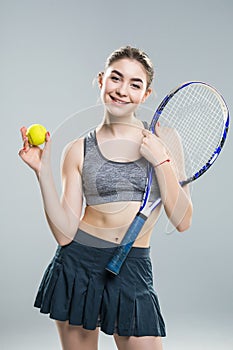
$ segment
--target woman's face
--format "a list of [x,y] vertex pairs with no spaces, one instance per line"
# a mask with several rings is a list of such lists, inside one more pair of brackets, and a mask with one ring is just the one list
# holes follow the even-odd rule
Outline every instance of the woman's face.
[[129,116],[133,115],[138,106],[145,101],[151,92],[151,89],[147,89],[147,75],[145,70],[141,63],[135,60],[124,58],[126,59],[121,59],[114,62],[108,67],[103,75],[99,76],[99,85],[101,89],[101,98],[109,113],[116,116]]

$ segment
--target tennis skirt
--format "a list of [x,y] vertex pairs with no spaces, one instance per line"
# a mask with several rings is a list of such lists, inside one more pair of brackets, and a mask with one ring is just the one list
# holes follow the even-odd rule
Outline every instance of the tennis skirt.
[[34,306],[40,309],[41,313],[49,314],[50,318],[62,321],[68,321],[72,325],[76,325],[92,331],[98,326],[105,333],[111,335],[115,333],[121,336],[166,336],[165,325],[161,313],[157,294],[154,290],[152,268],[150,257],[150,248],[141,248],[133,247],[124,263],[119,275],[116,276],[104,269],[114,253],[116,246],[107,246],[110,242],[94,238],[96,244],[86,244],[91,236],[90,242],[93,243],[93,236],[79,230],[75,240],[64,246],[58,246],[54,257],[44,273],[35,301]]

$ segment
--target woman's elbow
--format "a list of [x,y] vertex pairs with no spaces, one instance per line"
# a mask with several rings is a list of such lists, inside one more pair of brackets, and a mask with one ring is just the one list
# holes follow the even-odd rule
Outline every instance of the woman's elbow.
[[191,225],[191,221],[189,222],[187,222],[179,224],[176,228],[178,232],[183,232],[187,231],[190,227]]
[[193,208],[191,204],[189,208],[186,212],[183,218],[179,223],[180,224],[176,225],[176,228],[178,232],[182,232],[186,231],[191,227],[192,219]]

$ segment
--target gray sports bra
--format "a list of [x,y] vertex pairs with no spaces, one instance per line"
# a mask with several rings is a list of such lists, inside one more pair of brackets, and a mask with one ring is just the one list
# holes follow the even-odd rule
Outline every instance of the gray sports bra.
[[[104,157],[99,148],[96,137],[96,132],[92,130],[84,140],[84,160],[82,173],[83,191],[86,201],[86,205],[94,205],[112,202],[127,201],[142,201],[144,191],[146,182],[147,170],[147,163],[146,159],[142,157],[136,161],[126,162],[118,162],[110,160]],[[150,200],[153,201],[160,196],[159,186],[156,178],[154,174]]]

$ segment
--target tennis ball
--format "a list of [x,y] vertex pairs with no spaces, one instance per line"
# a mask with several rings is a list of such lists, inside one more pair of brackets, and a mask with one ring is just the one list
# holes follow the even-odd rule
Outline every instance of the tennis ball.
[[45,127],[39,124],[32,124],[27,130],[26,135],[30,144],[36,146],[43,144],[45,141],[46,133],[47,131]]

